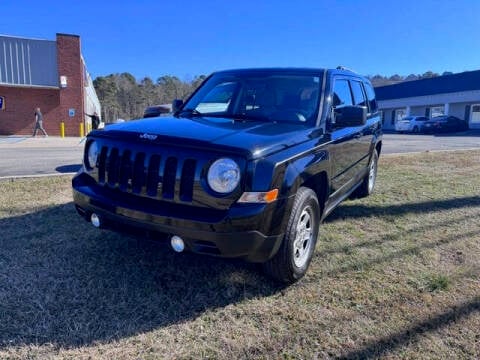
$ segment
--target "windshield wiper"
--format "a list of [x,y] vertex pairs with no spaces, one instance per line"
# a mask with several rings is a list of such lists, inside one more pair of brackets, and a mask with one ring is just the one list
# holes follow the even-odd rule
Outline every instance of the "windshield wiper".
[[235,120],[252,121],[270,121],[270,119],[265,116],[248,114],[243,113],[241,114],[236,114],[225,116]]
[[179,112],[178,116],[183,117],[191,117],[195,116],[195,117],[199,116],[203,116],[204,114],[195,109],[183,109]]

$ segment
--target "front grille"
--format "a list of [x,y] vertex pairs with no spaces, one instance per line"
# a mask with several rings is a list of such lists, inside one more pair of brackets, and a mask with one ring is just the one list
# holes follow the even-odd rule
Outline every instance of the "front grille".
[[103,146],[98,159],[98,183],[124,192],[167,200],[183,202],[192,202],[196,171],[198,164],[196,159],[170,154],[152,154],[144,152],[135,152],[129,149],[121,150],[115,147]]

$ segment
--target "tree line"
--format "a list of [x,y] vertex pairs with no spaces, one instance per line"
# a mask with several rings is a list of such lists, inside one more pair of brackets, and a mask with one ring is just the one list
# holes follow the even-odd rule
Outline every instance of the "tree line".
[[[407,76],[403,76],[396,74],[388,77],[376,74],[378,75],[371,76],[367,76],[372,83],[373,86],[376,87],[395,84],[401,82],[418,80],[436,77],[441,75],[432,71],[428,71],[422,74],[411,74]],[[453,73],[449,71],[446,71],[441,74],[442,76],[447,75],[452,75]]]
[[151,78],[146,77],[138,81],[129,73],[122,73],[97,77],[93,82],[98,97],[102,108],[102,119],[106,122],[110,122],[120,119],[127,119],[142,118],[145,107],[153,105],[169,104],[175,99],[184,99],[196,89],[205,78],[205,75],[197,76],[192,79],[181,80],[177,77],[167,75],[159,77],[155,83]]
[[[142,118],[145,107],[153,105],[169,104],[175,99],[184,99],[194,91],[206,77],[205,75],[196,76],[191,79],[186,79],[182,80],[175,76],[165,75],[158,78],[155,82],[150,77],[145,77],[138,82],[132,74],[126,72],[119,74],[113,74],[97,77],[93,82],[98,97],[102,107],[102,119],[107,122],[111,122],[120,119],[127,119]],[[403,76],[396,74],[388,77],[380,75],[367,76],[375,87],[422,79],[435,77],[440,75],[431,71],[428,71],[423,74],[411,74],[407,76]],[[442,75],[449,75],[453,73],[445,71]]]

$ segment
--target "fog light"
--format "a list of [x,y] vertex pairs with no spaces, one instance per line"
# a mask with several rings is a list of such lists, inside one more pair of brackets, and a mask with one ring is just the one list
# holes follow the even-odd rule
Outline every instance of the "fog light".
[[99,228],[101,224],[101,223],[100,219],[98,215],[94,213],[91,214],[90,220],[93,226],[97,228]]
[[185,246],[183,239],[178,236],[174,235],[171,239],[171,245],[174,251],[178,252],[182,252],[184,250]]

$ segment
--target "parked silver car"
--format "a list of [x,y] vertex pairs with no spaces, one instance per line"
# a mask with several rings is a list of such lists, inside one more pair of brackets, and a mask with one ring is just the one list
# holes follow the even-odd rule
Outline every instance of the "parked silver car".
[[400,120],[395,123],[395,130],[400,133],[407,132],[419,133],[422,129],[424,122],[430,120],[426,117],[422,116],[407,116]]

